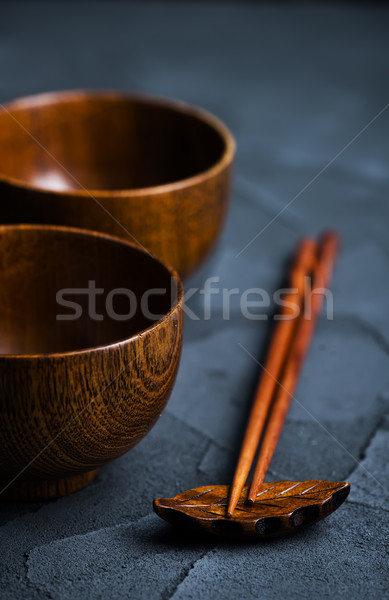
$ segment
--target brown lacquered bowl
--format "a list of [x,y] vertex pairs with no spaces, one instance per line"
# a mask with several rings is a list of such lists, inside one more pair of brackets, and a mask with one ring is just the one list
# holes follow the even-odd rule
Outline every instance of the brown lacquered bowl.
[[106,232],[137,243],[176,268],[185,277],[197,267],[213,247],[223,224],[229,199],[231,174],[235,145],[232,135],[220,121],[205,111],[180,102],[111,92],[80,92],[49,93],[16,100],[5,105],[0,110],[0,223],[25,222],[59,224]]
[[97,468],[125,452],[144,437],[160,415],[169,397],[177,373],[182,341],[182,286],[175,272],[141,249],[117,238],[70,228],[27,225],[0,226],[0,497],[36,500],[57,497],[81,488],[95,476]]

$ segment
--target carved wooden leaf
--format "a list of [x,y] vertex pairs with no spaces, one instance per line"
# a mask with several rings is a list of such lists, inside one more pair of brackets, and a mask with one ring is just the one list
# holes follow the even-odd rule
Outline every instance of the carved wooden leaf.
[[333,482],[317,480],[299,482],[283,481],[261,484],[255,503],[251,506],[246,503],[248,485],[243,489],[233,517],[228,519],[225,514],[230,486],[205,486],[186,491],[174,497],[154,500],[154,509],[160,517],[174,524],[225,537],[246,538],[259,538],[263,539],[287,535],[324,518],[337,509],[349,495],[350,485],[345,482]]

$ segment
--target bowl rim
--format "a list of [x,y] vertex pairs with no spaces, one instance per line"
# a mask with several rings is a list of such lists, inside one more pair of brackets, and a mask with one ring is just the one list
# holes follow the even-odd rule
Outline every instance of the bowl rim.
[[150,258],[163,266],[170,275],[170,277],[175,279],[177,283],[177,296],[170,310],[166,312],[164,316],[151,325],[129,337],[115,341],[111,343],[94,346],[77,350],[71,350],[60,352],[34,353],[28,354],[0,353],[0,361],[6,359],[20,360],[49,359],[54,359],[87,354],[116,349],[126,345],[149,334],[172,318],[173,314],[178,311],[183,304],[184,298],[184,292],[182,282],[180,277],[175,269],[148,251],[129,241],[107,234],[97,231],[74,227],[70,227],[58,225],[36,224],[0,224],[0,234],[5,230],[36,230],[57,231],[73,234],[104,239],[107,241],[126,246],[142,254],[148,254]]
[[[218,161],[205,170],[190,177],[159,185],[139,188],[107,189],[87,189],[77,180],[73,177],[69,170],[50,154],[60,167],[80,185],[80,189],[65,189],[57,190],[33,184],[18,178],[0,172],[0,181],[10,185],[46,194],[57,194],[61,196],[88,197],[106,199],[111,197],[118,198],[132,196],[157,195],[194,186],[218,174],[231,165],[236,153],[236,143],[234,137],[226,125],[217,117],[207,110],[181,100],[154,95],[107,89],[103,90],[91,89],[68,90],[50,91],[21,97],[0,104],[0,115],[5,112],[14,118],[12,111],[36,106],[40,107],[68,102],[96,99],[109,100],[122,100],[133,101],[172,110],[185,115],[189,115],[205,123],[219,134],[225,145],[224,150]],[[36,138],[33,139],[46,151]]]

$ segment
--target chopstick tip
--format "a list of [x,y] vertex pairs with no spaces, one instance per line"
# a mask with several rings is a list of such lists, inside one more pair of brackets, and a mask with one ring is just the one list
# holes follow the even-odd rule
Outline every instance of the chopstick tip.
[[321,234],[319,238],[319,242],[322,244],[331,242],[335,244],[339,249],[341,242],[341,237],[338,231],[331,229],[325,229]]

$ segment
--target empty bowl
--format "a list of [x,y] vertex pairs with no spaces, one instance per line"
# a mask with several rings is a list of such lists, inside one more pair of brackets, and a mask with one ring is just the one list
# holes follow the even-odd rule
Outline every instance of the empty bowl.
[[174,267],[183,277],[192,272],[207,255],[215,243],[225,218],[230,192],[231,173],[235,150],[233,137],[224,124],[207,112],[180,102],[113,92],[48,92],[13,101],[0,108],[0,223],[29,222],[59,224],[106,232],[139,244]]
[[95,476],[97,468],[124,453],[144,437],[160,415],[172,389],[178,367],[182,340],[182,286],[175,272],[135,245],[103,234],[56,226],[8,225],[0,228],[0,497],[36,500],[57,497],[81,488]]

